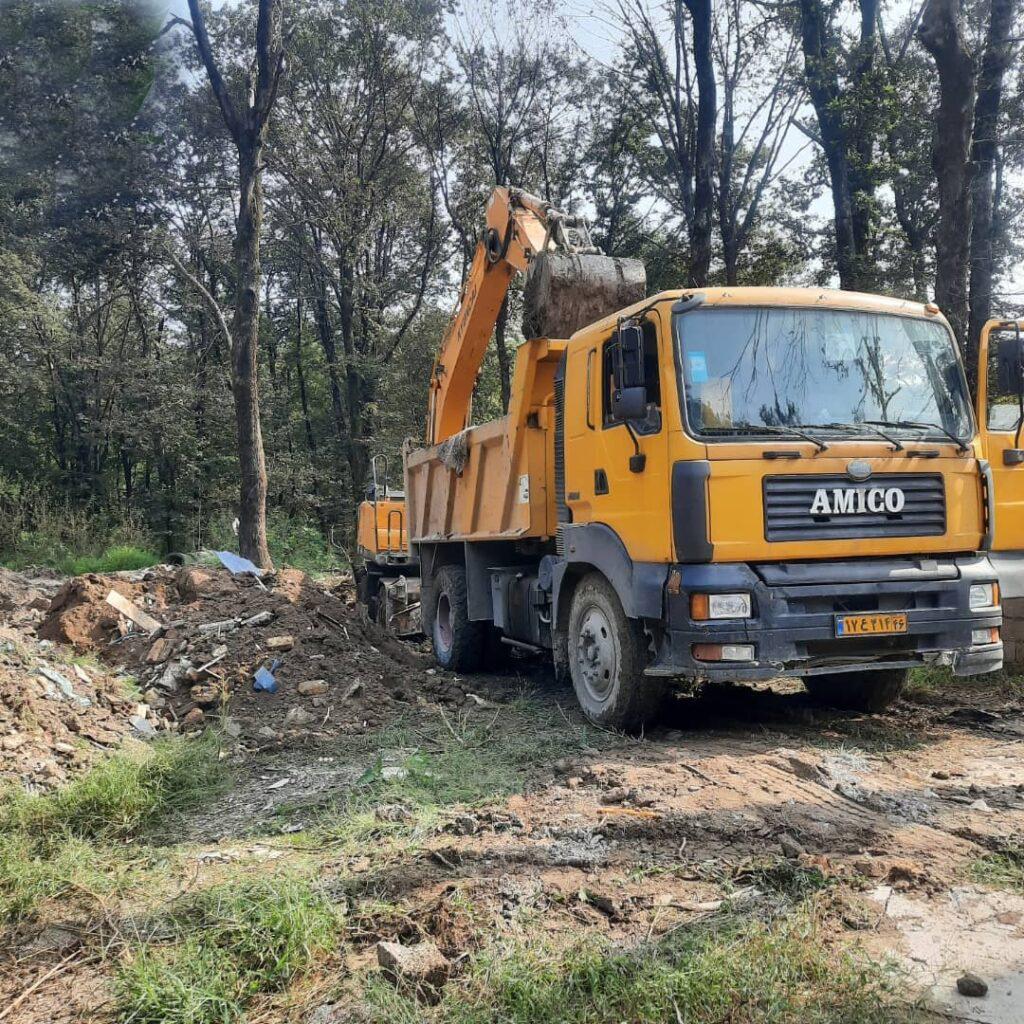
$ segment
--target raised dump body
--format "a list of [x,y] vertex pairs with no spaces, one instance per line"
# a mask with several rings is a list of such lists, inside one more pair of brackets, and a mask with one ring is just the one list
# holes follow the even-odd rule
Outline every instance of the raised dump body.
[[550,539],[556,531],[554,484],[555,375],[566,345],[564,341],[536,340],[521,344],[516,353],[510,406],[506,417],[464,430],[441,444],[424,449],[409,449],[405,458],[405,483],[410,535],[416,543],[448,541]]

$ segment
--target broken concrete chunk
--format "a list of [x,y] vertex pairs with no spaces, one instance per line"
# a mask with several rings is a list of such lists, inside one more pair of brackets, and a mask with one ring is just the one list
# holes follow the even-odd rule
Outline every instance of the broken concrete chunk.
[[220,700],[222,692],[221,687],[215,683],[201,683],[191,687],[190,692],[191,699],[197,704],[203,706],[210,706],[215,704]]
[[133,602],[116,591],[111,590],[105,600],[122,615],[146,632],[154,632],[161,628],[161,623],[146,612],[141,609]]
[[272,610],[265,610],[254,615],[242,621],[241,625],[248,627],[252,627],[266,625],[273,621],[275,614]]
[[292,649],[294,645],[294,638],[290,635],[282,635],[267,638],[265,645],[267,649],[274,651],[287,651]]
[[317,716],[305,709],[300,707],[294,707],[289,710],[285,718],[284,723],[286,727],[302,727],[310,725],[317,721]]
[[378,942],[376,949],[378,963],[386,977],[400,989],[408,994],[430,1002],[436,1001],[448,977],[450,968],[449,962],[435,945],[430,941],[411,946],[404,946],[398,943]]
[[159,688],[171,692],[177,689],[187,677],[193,666],[191,660],[187,658],[183,658],[178,661],[169,663],[154,685]]
[[197,627],[200,633],[211,633],[218,634],[235,629],[240,624],[240,620],[236,618],[228,619],[202,624]]
[[326,680],[322,679],[316,679],[300,682],[298,685],[298,691],[300,695],[313,697],[322,695],[328,693],[328,684]]
[[156,729],[143,717],[139,715],[134,715],[129,718],[129,723],[138,734],[144,738],[149,739],[155,738],[157,734]]

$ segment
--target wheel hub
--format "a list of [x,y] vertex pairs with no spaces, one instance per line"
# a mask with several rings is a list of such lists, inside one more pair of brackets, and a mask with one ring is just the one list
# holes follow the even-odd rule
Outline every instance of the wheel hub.
[[616,652],[610,622],[601,609],[591,605],[584,613],[580,621],[575,654],[579,675],[590,694],[596,701],[604,701],[611,692],[616,676]]

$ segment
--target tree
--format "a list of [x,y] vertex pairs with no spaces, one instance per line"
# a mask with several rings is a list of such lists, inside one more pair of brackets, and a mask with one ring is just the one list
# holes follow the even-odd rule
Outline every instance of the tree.
[[917,37],[935,61],[939,83],[939,104],[936,112],[932,164],[938,187],[939,214],[935,240],[936,254],[935,299],[949,320],[966,354],[967,348],[968,299],[967,293],[971,230],[971,185],[974,169],[970,159],[977,65],[966,44],[959,0],[927,0]]
[[1012,54],[1010,35],[1016,11],[1015,0],[991,0],[988,28],[979,71],[977,97],[974,110],[971,155],[974,171],[971,183],[971,231],[969,289],[968,356],[973,380],[975,356],[982,326],[992,315],[995,268],[994,250],[996,223],[994,205],[994,189],[1004,75]]
[[887,110],[885,84],[876,67],[878,0],[859,0],[859,33],[855,43],[846,49],[837,20],[839,5],[827,5],[821,0],[799,0],[799,23],[806,87],[816,114],[817,132],[809,132],[822,149],[827,163],[833,206],[835,261],[841,288],[868,290],[873,286],[872,245],[876,214],[875,191],[877,183],[876,146]]
[[260,415],[257,366],[260,312],[260,237],[263,214],[262,174],[268,126],[284,69],[285,55],[281,24],[283,0],[258,0],[253,68],[249,71],[245,97],[240,103],[233,97],[213,54],[199,0],[188,0],[192,31],[215,98],[237,151],[239,202],[233,249],[236,274],[234,310],[231,323],[232,377],[240,467],[239,550],[261,567],[271,566],[266,527],[267,474]]

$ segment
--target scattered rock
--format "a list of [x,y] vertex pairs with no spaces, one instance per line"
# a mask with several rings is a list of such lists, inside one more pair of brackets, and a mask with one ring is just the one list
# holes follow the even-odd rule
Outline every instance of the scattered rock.
[[152,739],[156,737],[157,731],[145,718],[139,715],[134,715],[129,718],[129,723],[138,734],[146,739]]
[[235,719],[227,715],[222,722],[222,728],[225,734],[236,739],[241,735],[242,729],[241,724]]
[[956,983],[958,992],[964,996],[974,998],[980,998],[985,996],[988,991],[988,985],[982,978],[970,971],[967,971],[958,978]]
[[220,700],[222,696],[222,690],[220,685],[216,683],[200,683],[191,687],[190,692],[190,696],[193,702],[204,707],[208,707],[217,704]]
[[282,652],[291,650],[294,646],[294,638],[290,635],[281,635],[267,638],[263,645],[269,650]]
[[154,641],[149,650],[145,659],[146,663],[151,665],[165,663],[173,653],[176,646],[177,642],[166,637],[162,637]]
[[936,770],[931,773],[931,777],[937,780],[944,781],[950,779],[950,775],[947,771],[941,770]]
[[990,812],[991,808],[984,799],[977,799],[969,804],[969,809],[981,812]]
[[314,679],[301,682],[298,685],[298,691],[300,695],[312,697],[319,696],[327,693],[329,688],[327,681],[323,679]]
[[398,766],[386,766],[381,769],[381,778],[388,781],[404,779],[408,773],[404,767]]
[[201,729],[205,723],[205,714],[201,708],[195,707],[190,710],[181,720],[181,728],[186,731],[191,731]]
[[319,720],[316,715],[304,708],[297,706],[290,709],[286,715],[284,721],[285,727],[304,727],[310,725]]
[[778,838],[779,845],[782,851],[783,855],[790,859],[799,859],[802,855],[807,854],[805,848],[793,837],[787,833],[781,833]]
[[413,816],[409,808],[402,804],[384,804],[375,808],[374,813],[376,819],[383,822],[401,822],[411,820]]
[[0,748],[7,751],[14,751],[21,747],[24,743],[25,739],[21,734],[15,733],[11,733],[0,738]]
[[629,790],[625,787],[618,786],[607,790],[601,795],[600,802],[607,805],[619,804],[625,801],[629,796]]
[[378,942],[376,947],[377,961],[385,976],[401,990],[427,1002],[436,1002],[449,975],[450,963],[432,942],[426,941],[412,946],[406,946],[391,942]]

